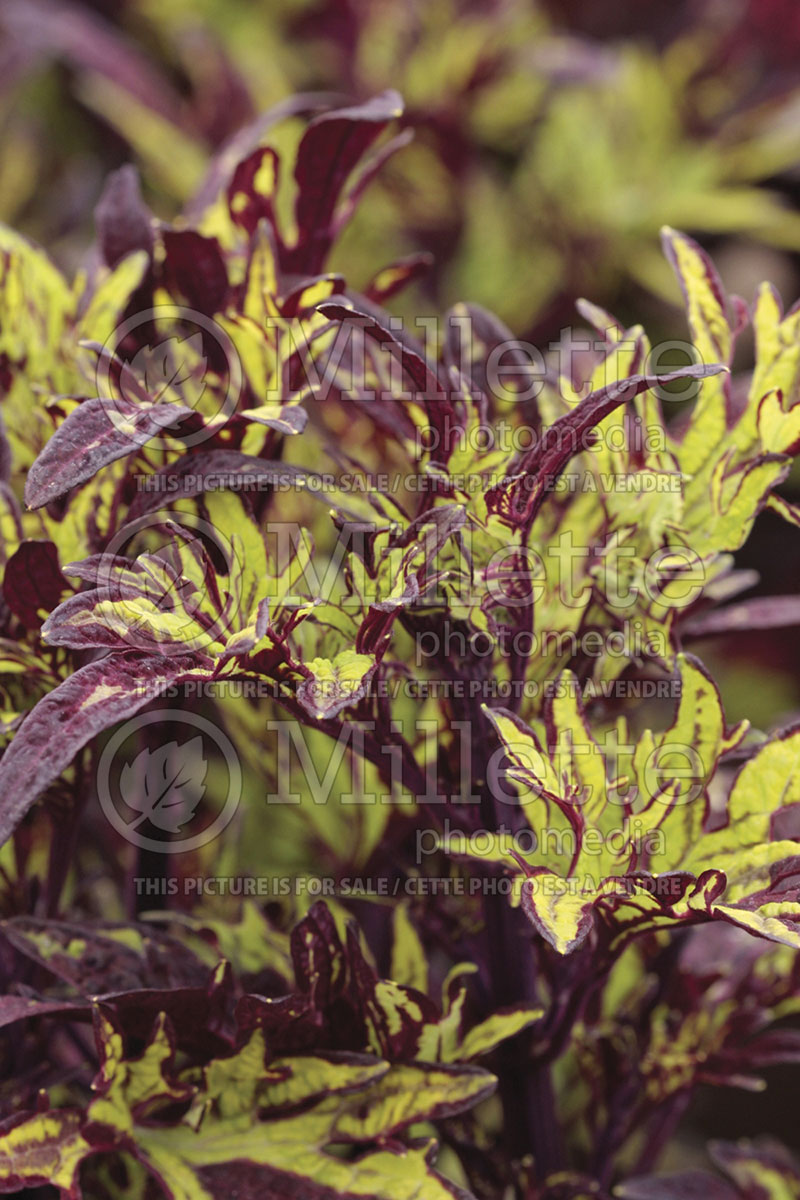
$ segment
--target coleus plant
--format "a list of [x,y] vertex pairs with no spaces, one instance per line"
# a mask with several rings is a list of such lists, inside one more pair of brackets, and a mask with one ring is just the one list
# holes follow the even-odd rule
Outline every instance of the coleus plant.
[[[694,241],[668,228],[664,248],[685,293],[694,362],[660,373],[647,334],[584,302],[580,314],[597,331],[588,379],[563,362],[531,384],[531,353],[484,309],[458,305],[425,341],[403,330],[384,305],[419,270],[417,260],[389,264],[361,295],[324,267],[329,249],[382,163],[404,140],[389,136],[403,103],[389,92],[364,105],[313,114],[297,148],[290,191],[268,124],[214,163],[189,216],[173,228],[151,217],[127,168],[110,179],[97,211],[98,241],[88,270],[69,286],[40,249],[3,230],[2,753],[0,772],[4,1085],[0,1191],[51,1188],[66,1197],[358,1196],[362,1198],[660,1196],[700,1185],[712,1195],[786,1195],[797,1168],[773,1145],[711,1147],[729,1183],[708,1173],[661,1180],[653,1172],[698,1085],[756,1086],[764,1066],[798,1060],[798,899],[797,727],[765,735],[727,722],[715,682],[687,645],[716,632],[797,620],[792,599],[735,600],[753,580],[732,559],[765,506],[798,526],[800,512],[777,492],[800,445],[800,318],[765,284],[754,305],[755,368],[749,379],[730,375],[736,340],[751,316]],[[105,822],[100,767],[113,727],[168,700],[194,705],[198,696],[247,769],[240,822],[165,871]],[[268,883],[292,875],[306,885],[212,904],[170,885],[255,868]],[[291,783],[268,728],[306,730],[314,771]],[[193,813],[166,814],[132,770],[126,797],[141,819],[176,833]],[[674,382],[697,389],[693,405],[667,421]],[[345,753],[361,767],[346,796],[340,776]],[[353,892],[353,870],[382,884],[373,893]],[[218,780],[209,776],[203,807],[219,807]],[[324,867],[328,899],[311,903]]]

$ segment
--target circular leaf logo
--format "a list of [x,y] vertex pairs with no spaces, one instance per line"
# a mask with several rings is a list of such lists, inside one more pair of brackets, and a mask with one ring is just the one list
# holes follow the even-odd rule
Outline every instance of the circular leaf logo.
[[[198,714],[170,709],[161,709],[142,714],[124,723],[106,743],[98,764],[97,785],[101,807],[111,824],[129,843],[151,851],[172,854],[196,850],[218,837],[233,819],[241,797],[242,783],[241,763],[231,741],[216,725]],[[221,758],[227,772],[227,784],[223,801],[211,815],[200,814],[201,803],[207,795],[210,762]],[[142,730],[159,725],[173,730],[176,725],[188,726],[189,734],[185,737],[175,736],[159,745],[150,744],[140,748]]]

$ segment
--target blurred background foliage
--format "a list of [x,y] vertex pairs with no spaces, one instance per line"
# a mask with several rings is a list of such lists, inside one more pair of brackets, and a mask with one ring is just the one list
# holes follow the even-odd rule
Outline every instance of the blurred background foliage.
[[714,241],[715,255],[734,261],[732,286],[746,289],[763,270],[796,291],[800,217],[793,204],[800,156],[800,12],[793,0],[682,0],[634,6],[614,0],[268,0],[121,0],[69,5],[50,0],[2,0],[0,218],[42,241],[63,260],[77,259],[91,232],[91,213],[108,170],[134,158],[158,215],[172,219],[200,185],[209,155],[260,113],[298,91],[321,91],[360,100],[391,86],[403,93],[414,140],[388,164],[334,258],[357,286],[371,277],[378,262],[425,249],[436,257],[425,287],[437,310],[460,298],[491,307],[517,333],[547,337],[571,320],[577,295],[642,316],[642,295],[675,299],[674,282],[658,246],[657,232],[664,222]]

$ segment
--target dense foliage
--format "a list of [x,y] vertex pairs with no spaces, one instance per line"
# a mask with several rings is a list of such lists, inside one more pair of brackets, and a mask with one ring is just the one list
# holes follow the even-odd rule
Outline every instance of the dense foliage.
[[[651,1174],[700,1083],[757,1088],[764,1067],[798,1059],[798,727],[765,735],[726,720],[716,684],[687,646],[715,632],[795,619],[791,599],[735,600],[753,581],[732,560],[765,507],[797,527],[800,511],[778,492],[800,447],[800,317],[765,283],[751,308],[725,292],[709,257],[687,235],[665,228],[665,254],[684,291],[692,351],[672,370],[644,332],[583,301],[587,342],[546,361],[482,307],[462,304],[411,332],[385,306],[418,271],[417,259],[382,264],[361,294],[326,264],[368,183],[406,139],[392,136],[403,102],[388,91],[359,106],[331,109],[305,97],[288,107],[307,121],[292,163],[272,145],[266,120],[213,161],[198,199],[174,225],[154,220],[128,167],[110,177],[96,212],[97,242],[86,269],[69,283],[36,245],[2,229],[2,758],[0,764],[3,1064],[0,1191],[53,1188],[66,1198],[365,1197],[630,1197],[794,1195],[800,1171],[777,1144],[714,1144],[711,1166],[664,1180]],[[167,751],[185,710],[223,732],[237,763],[208,762],[192,797]],[[129,821],[108,820],[106,763],[120,722],[136,718],[139,754],[119,775]],[[224,817],[234,768],[243,774],[241,804],[218,835],[160,855],[199,816]],[[755,370],[731,374],[735,347],[752,323]]]

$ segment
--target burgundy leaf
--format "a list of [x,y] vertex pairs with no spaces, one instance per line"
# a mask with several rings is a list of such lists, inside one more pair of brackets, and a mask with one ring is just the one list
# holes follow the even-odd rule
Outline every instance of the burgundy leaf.
[[325,1024],[324,1019],[308,996],[293,995],[276,998],[269,998],[256,994],[247,994],[240,999],[236,1009],[237,1026],[245,1034],[256,1028],[262,1028],[269,1043],[281,1046],[285,1053],[307,1051],[318,1046]]
[[88,1004],[78,1001],[11,995],[0,996],[0,1028],[31,1018],[52,1015],[71,1014],[77,1016],[88,1013]]
[[618,1186],[614,1194],[624,1200],[741,1200],[740,1193],[734,1188],[709,1172],[701,1170],[688,1170],[669,1175],[632,1179]]
[[269,109],[236,133],[222,146],[214,158],[200,187],[188,206],[185,215],[192,220],[199,220],[229,182],[232,162],[238,164],[260,147],[267,132],[275,125],[284,119],[315,114],[343,101],[342,97],[332,93],[297,93]]
[[260,147],[237,164],[227,190],[228,205],[233,221],[252,236],[260,220],[266,219],[271,227],[276,231],[276,220],[274,202],[279,180],[279,159],[277,153],[269,147]]
[[165,229],[162,234],[166,256],[161,268],[164,284],[170,292],[179,294],[194,309],[210,317],[224,308],[228,290],[228,277],[224,259],[216,238],[206,237],[193,230]]
[[145,250],[151,257],[154,243],[153,219],[142,199],[138,171],[133,165],[128,164],[111,173],[107,179],[101,196],[95,210],[95,221],[100,247],[104,260],[109,267],[113,267],[128,254],[138,250]]
[[128,516],[130,521],[176,500],[197,496],[208,490],[220,490],[223,486],[242,491],[245,495],[249,484],[257,493],[272,484],[283,487],[302,486],[297,482],[309,473],[292,465],[254,457],[235,450],[214,449],[185,455],[148,476],[146,488],[139,492],[131,505]]
[[347,957],[350,971],[351,987],[357,995],[363,1019],[370,1026],[372,1037],[377,1039],[381,1055],[389,1061],[406,1061],[414,1057],[423,1026],[437,1021],[439,1015],[435,1003],[426,995],[411,987],[398,987],[399,997],[390,1014],[377,1002],[375,995],[379,980],[374,970],[364,957],[355,925],[349,925],[347,937]]
[[7,563],[3,583],[3,597],[10,610],[29,628],[38,628],[41,623],[40,611],[50,613],[58,604],[63,592],[71,587],[59,568],[57,547],[52,541],[27,540],[22,542]]
[[229,983],[222,988],[178,986],[174,984],[168,987],[145,987],[118,993],[102,993],[103,1009],[113,1013],[120,1028],[132,1043],[145,1040],[159,1014],[164,1013],[171,1019],[175,1032],[177,1049],[202,1056],[230,1054],[233,1044],[233,1022],[228,1020],[227,1003],[230,991]]
[[714,611],[696,615],[680,626],[681,632],[685,637],[694,638],[764,629],[785,628],[800,625],[800,596],[772,596],[755,598]]
[[5,842],[36,799],[61,773],[78,753],[95,735],[137,712],[169,686],[186,680],[208,668],[208,661],[198,654],[169,657],[133,653],[110,656],[81,668],[44,697],[25,718],[0,762],[0,844]]
[[458,434],[452,402],[445,392],[436,372],[425,360],[420,351],[406,335],[392,331],[377,316],[331,301],[319,305],[317,310],[332,320],[353,324],[378,344],[397,356],[414,392],[424,397],[431,426],[442,461],[446,463]]
[[503,387],[510,390],[517,382],[522,390],[530,385],[531,362],[523,346],[502,321],[478,304],[460,304],[448,311],[444,320],[446,333],[442,350],[443,362],[448,371],[464,377],[472,387],[483,421],[494,391],[486,376],[487,362],[492,351],[501,346],[505,348],[500,357]]
[[604,387],[587,396],[545,431],[534,448],[524,455],[514,476],[491,489],[486,495],[490,505],[511,527],[521,524],[529,528],[546,495],[553,487],[570,458],[582,449],[588,448],[590,431],[613,411],[642,392],[659,385],[686,378],[701,379],[719,374],[728,368],[718,364],[690,365],[664,375],[634,375]]
[[[110,412],[111,401],[95,398],[84,401],[72,411],[51,437],[29,471],[25,488],[25,502],[31,508],[42,507],[62,495],[73,487],[90,479],[103,467],[133,452],[163,430],[178,423],[193,411],[182,404],[155,404],[145,408],[121,397],[113,401],[113,417]],[[119,428],[124,421],[127,428]]]
[[426,275],[434,264],[434,257],[426,252],[420,252],[398,260],[379,271],[368,286],[365,292],[367,299],[377,304],[383,304],[389,299],[412,282]]
[[387,91],[360,106],[335,110],[316,117],[307,128],[298,149],[295,171],[298,193],[295,211],[298,234],[297,245],[286,255],[285,270],[319,274],[335,234],[334,212],[343,186],[365,152],[389,123],[403,114],[403,104],[398,92]]
[[301,991],[308,993],[316,1006],[320,1009],[327,1004],[332,994],[343,982],[344,959],[343,948],[333,918],[326,904],[318,900],[312,907],[306,916],[293,930],[291,940],[291,950],[297,983]]

